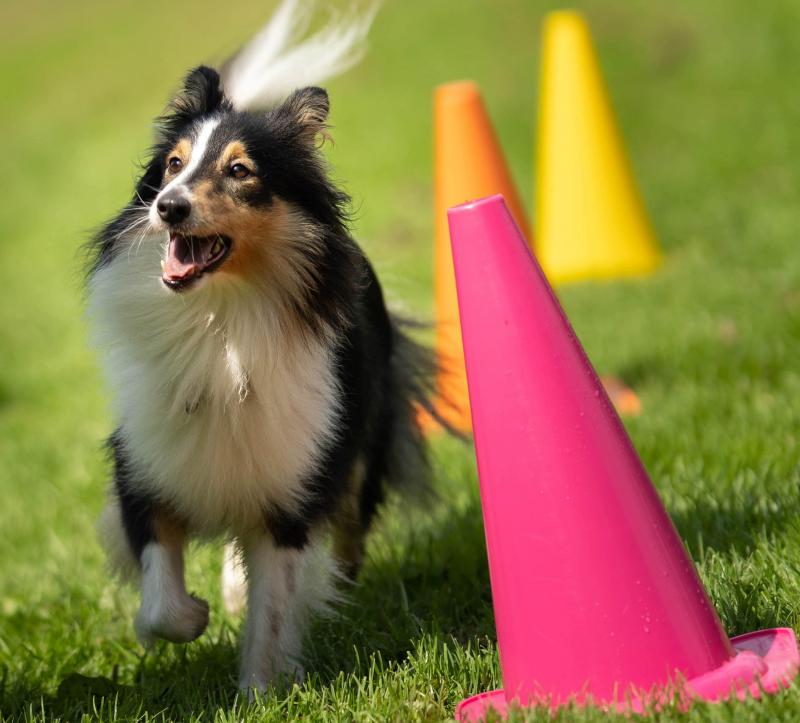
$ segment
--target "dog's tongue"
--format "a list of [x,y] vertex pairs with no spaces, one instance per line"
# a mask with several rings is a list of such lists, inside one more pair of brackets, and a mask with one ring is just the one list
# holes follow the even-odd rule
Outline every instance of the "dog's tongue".
[[201,272],[205,266],[214,237],[204,237],[200,238],[178,234],[171,234],[167,257],[163,267],[164,276],[171,280],[179,280],[188,278]]

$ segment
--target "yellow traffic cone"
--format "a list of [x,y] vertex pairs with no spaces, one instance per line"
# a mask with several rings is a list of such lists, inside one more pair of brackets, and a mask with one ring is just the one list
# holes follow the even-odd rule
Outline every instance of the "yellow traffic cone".
[[[437,380],[438,398],[436,408],[439,415],[460,432],[471,432],[471,422],[453,265],[447,217],[449,207],[499,192],[504,195],[517,223],[524,234],[528,237],[528,225],[520,198],[513,181],[477,85],[469,80],[443,84],[436,88],[434,96],[434,188],[436,351],[440,372]],[[423,412],[419,418],[424,428],[431,429],[437,425]]]
[[536,255],[550,281],[555,283],[578,280],[607,278],[648,273],[658,265],[660,257],[655,238],[635,183],[616,125],[587,24],[582,15],[574,11],[555,11],[546,16],[543,33],[537,159],[536,220]]

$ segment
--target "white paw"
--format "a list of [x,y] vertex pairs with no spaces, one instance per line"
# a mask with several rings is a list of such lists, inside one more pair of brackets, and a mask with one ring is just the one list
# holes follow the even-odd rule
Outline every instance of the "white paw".
[[143,601],[135,620],[134,626],[138,637],[144,645],[151,646],[158,638],[177,643],[188,643],[199,637],[207,627],[209,620],[209,607],[207,602],[187,593],[182,593],[169,600],[162,599],[152,604]]
[[255,700],[256,694],[261,694],[270,688],[287,689],[296,684],[301,685],[307,676],[304,669],[300,664],[287,665],[287,670],[273,675],[266,674],[262,671],[252,671],[243,667],[240,673],[239,682],[240,690],[247,692],[249,701]]
[[239,689],[247,694],[249,702],[254,702],[258,694],[262,694],[268,689],[268,682],[265,678],[253,675],[242,673],[239,679]]

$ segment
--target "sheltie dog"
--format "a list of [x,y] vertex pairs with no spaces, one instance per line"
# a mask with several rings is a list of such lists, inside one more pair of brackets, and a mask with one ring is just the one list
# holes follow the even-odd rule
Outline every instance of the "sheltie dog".
[[161,639],[185,644],[201,635],[209,622],[209,605],[186,591],[182,550],[188,538],[222,537],[228,541],[225,599],[233,605],[246,594],[247,608],[239,682],[243,689],[258,689],[302,675],[302,642],[308,613],[326,601],[339,574],[355,577],[362,562],[366,532],[388,485],[422,480],[427,468],[422,437],[415,421],[415,407],[428,408],[430,360],[387,311],[380,285],[367,259],[348,231],[348,195],[331,183],[319,146],[327,134],[328,94],[314,84],[357,61],[372,12],[335,23],[306,38],[307,7],[287,0],[253,41],[218,70],[203,66],[193,69],[159,121],[156,141],[129,203],[92,239],[88,278],[88,317],[113,397],[116,429],[107,441],[113,461],[113,482],[99,529],[112,561],[133,571],[142,595],[134,629],[145,644]]

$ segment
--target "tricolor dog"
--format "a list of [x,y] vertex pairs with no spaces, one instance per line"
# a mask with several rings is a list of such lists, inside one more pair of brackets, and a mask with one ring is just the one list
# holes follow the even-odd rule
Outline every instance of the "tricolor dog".
[[240,687],[258,689],[301,674],[304,621],[330,594],[336,571],[355,577],[363,558],[365,534],[388,485],[419,480],[425,473],[425,451],[413,410],[427,403],[430,367],[426,353],[409,339],[386,308],[380,286],[367,259],[348,231],[348,196],[330,181],[319,146],[327,134],[328,94],[314,84],[357,61],[371,17],[356,17],[327,27],[302,42],[306,8],[287,0],[256,38],[218,71],[204,66],[193,69],[159,121],[155,144],[128,204],[92,240],[87,312],[112,395],[116,427],[109,440],[114,475],[100,530],[113,561],[134,571],[142,596],[134,627],[143,642],[163,639],[184,644],[200,636],[209,622],[209,605],[186,591],[183,570],[183,548],[190,537],[228,540],[225,599],[233,606],[246,594],[248,608],[241,660]]

